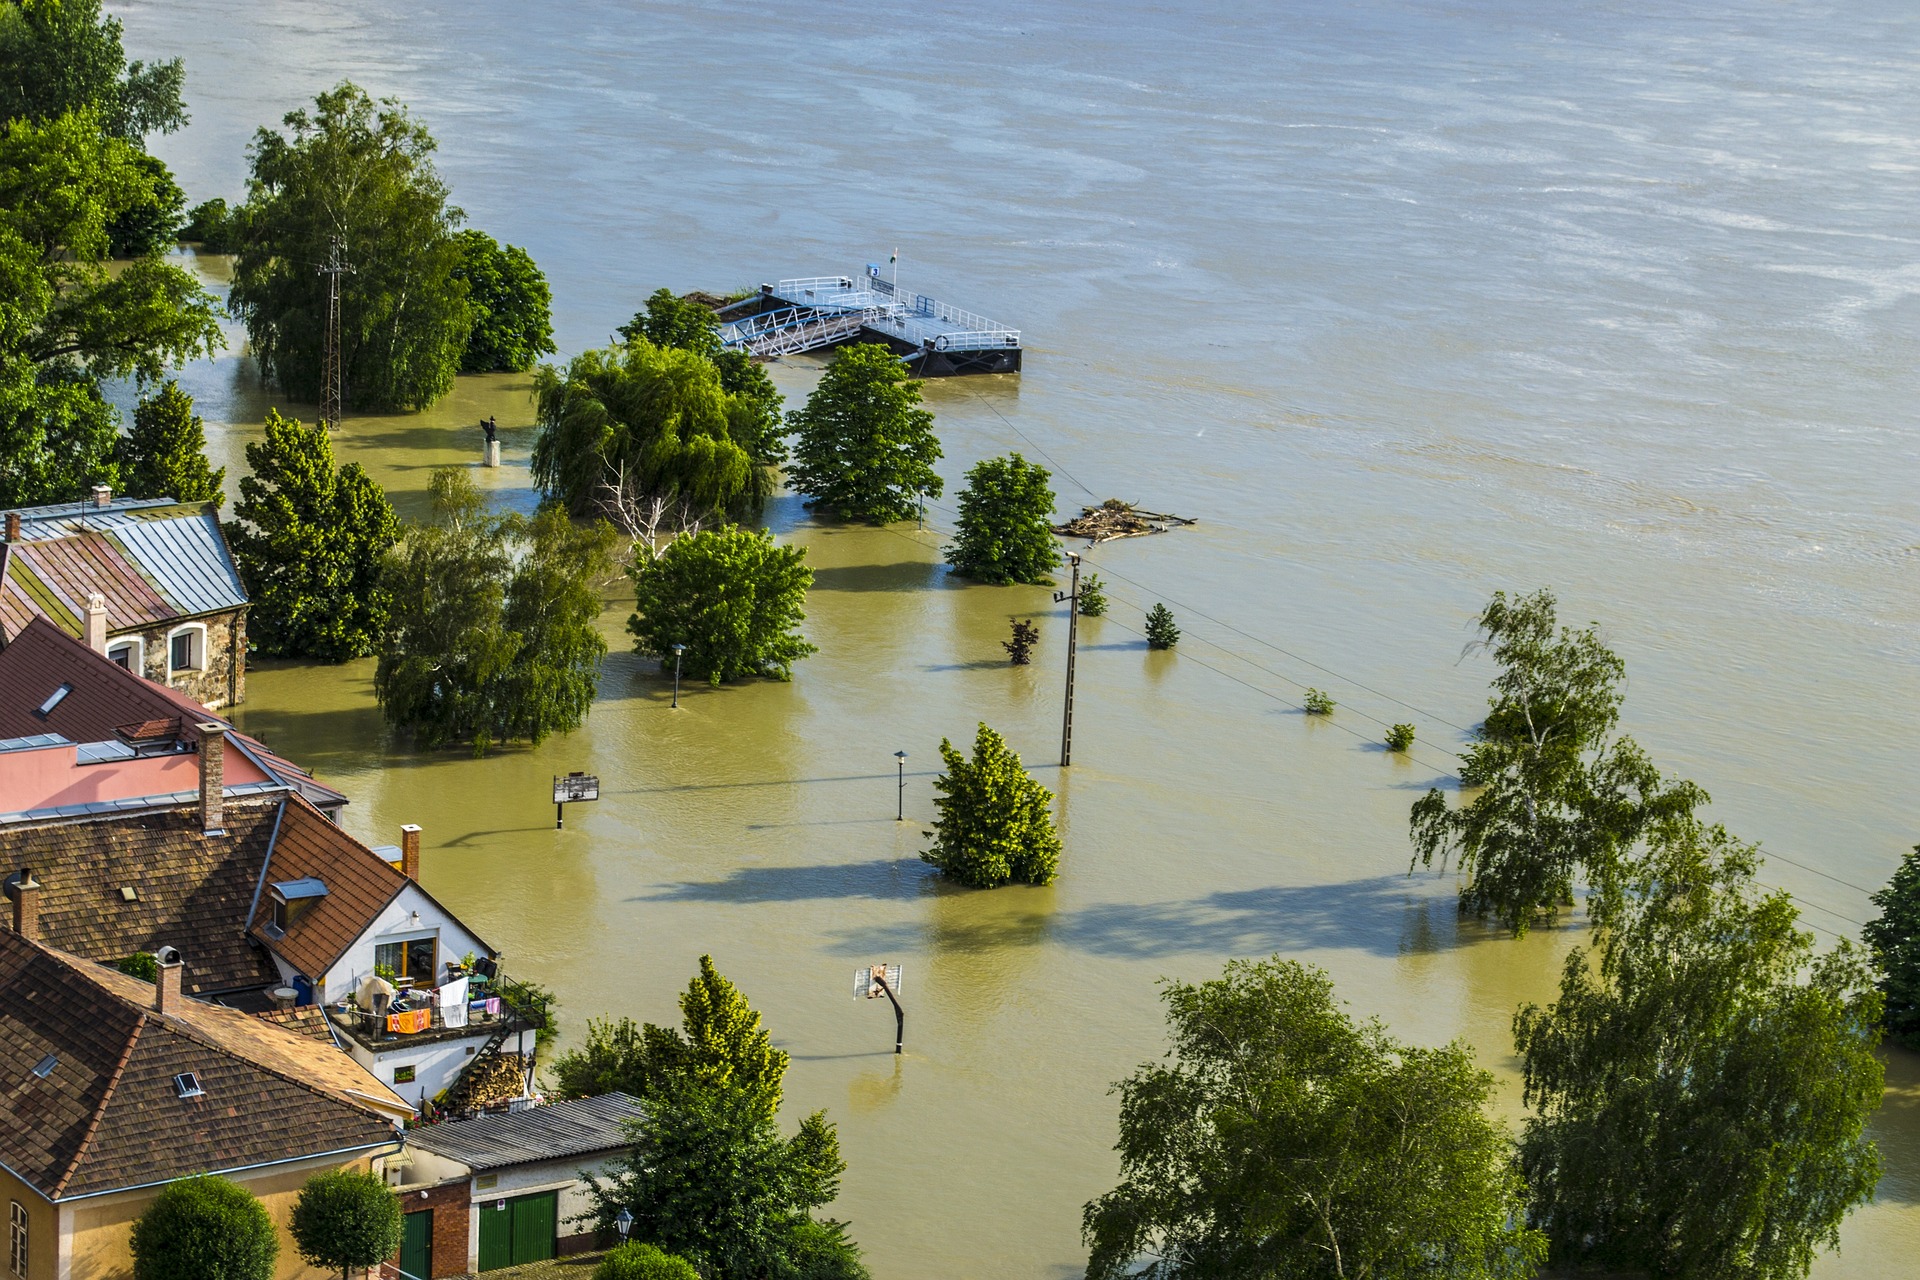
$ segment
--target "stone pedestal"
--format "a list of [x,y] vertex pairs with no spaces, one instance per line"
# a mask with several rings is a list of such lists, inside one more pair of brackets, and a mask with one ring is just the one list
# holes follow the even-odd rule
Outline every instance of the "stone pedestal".
[[498,440],[493,440],[485,443],[484,450],[484,466],[491,468],[496,468],[500,466],[500,444]]

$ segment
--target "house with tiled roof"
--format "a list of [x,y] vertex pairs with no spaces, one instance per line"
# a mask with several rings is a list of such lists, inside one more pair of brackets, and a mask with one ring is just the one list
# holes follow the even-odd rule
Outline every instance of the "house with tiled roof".
[[176,503],[169,499],[115,499],[103,486],[86,502],[5,512],[5,541],[0,543],[0,644],[9,644],[33,619],[42,618],[127,668],[215,710],[244,700],[247,595],[212,503]]
[[409,1111],[408,1104],[346,1056],[313,1038],[185,995],[180,964],[164,956],[152,985],[47,946],[35,937],[33,888],[14,895],[14,928],[0,931],[0,1205],[9,1216],[9,1263],[24,1280],[130,1275],[129,1237],[133,1223],[166,1183],[192,1174],[216,1173],[234,1180],[260,1199],[283,1236],[278,1278],[292,1280],[323,1275],[305,1266],[286,1231],[294,1199],[308,1176],[330,1169],[384,1170],[384,1160],[402,1149],[395,1123]]
[[[349,801],[342,794],[178,690],[138,675],[64,632],[44,618],[29,619],[0,651],[0,742],[52,734],[72,745],[117,742],[146,759],[165,754],[197,755],[203,735],[222,731],[231,749],[226,781],[229,788],[266,777],[297,793],[336,820]],[[9,803],[4,779],[0,777],[0,815],[17,811],[25,806]]]

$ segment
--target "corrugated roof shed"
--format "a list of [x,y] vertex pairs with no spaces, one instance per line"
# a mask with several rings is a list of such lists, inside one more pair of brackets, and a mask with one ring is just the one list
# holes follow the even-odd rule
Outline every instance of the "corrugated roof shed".
[[411,1144],[462,1163],[477,1172],[619,1149],[632,1145],[625,1123],[639,1117],[642,1110],[639,1100],[618,1092],[595,1097],[530,1108],[522,1111],[418,1128],[408,1134]]
[[107,508],[41,508],[22,511],[21,537],[0,552],[0,626],[11,637],[34,616],[44,616],[70,634],[80,635],[88,594],[99,591],[106,599],[110,633],[245,607],[249,600],[219,524],[214,504],[123,503]]

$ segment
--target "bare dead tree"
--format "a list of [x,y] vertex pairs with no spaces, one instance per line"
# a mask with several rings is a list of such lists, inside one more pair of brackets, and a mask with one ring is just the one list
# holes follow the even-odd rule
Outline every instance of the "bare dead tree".
[[598,504],[609,520],[637,547],[644,545],[649,559],[657,557],[664,545],[682,535],[699,532],[702,522],[700,515],[688,501],[659,494],[641,492],[636,480],[628,474],[625,461],[608,467],[608,475],[599,483]]

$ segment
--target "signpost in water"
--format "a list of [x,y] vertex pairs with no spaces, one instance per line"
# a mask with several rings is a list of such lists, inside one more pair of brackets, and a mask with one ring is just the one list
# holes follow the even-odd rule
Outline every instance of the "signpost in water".
[[881,962],[855,971],[853,995],[857,998],[874,999],[884,994],[892,1004],[896,1015],[896,1055],[903,1054],[904,1026],[904,1012],[897,995],[901,988],[902,969],[900,965]]
[[556,831],[564,828],[564,804],[582,801],[597,801],[599,797],[599,776],[576,771],[562,777],[556,775],[553,779],[553,800],[556,806]]

